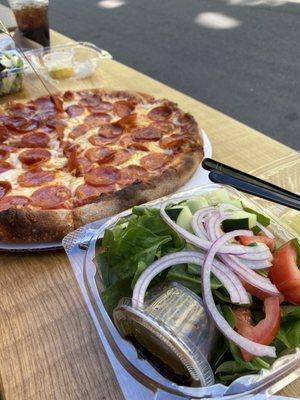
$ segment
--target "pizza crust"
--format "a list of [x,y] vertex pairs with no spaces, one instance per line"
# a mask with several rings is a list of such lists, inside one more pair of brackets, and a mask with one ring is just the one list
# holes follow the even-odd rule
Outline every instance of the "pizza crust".
[[[0,212],[0,241],[20,243],[61,241],[65,235],[83,225],[118,213],[127,209],[172,193],[189,180],[196,170],[203,157],[203,150],[197,123],[191,115],[186,113],[190,119],[189,134],[199,144],[193,152],[176,154],[175,163],[172,164],[159,175],[153,178],[147,183],[136,183],[109,195],[105,195],[98,201],[68,210],[61,209],[45,210],[26,207],[14,207]],[[116,99],[125,97],[140,102],[155,103],[157,100],[151,96],[143,93],[101,89],[89,90],[89,91]]]
[[61,241],[64,236],[75,229],[73,219],[72,210],[48,210],[32,209],[24,207],[22,208],[12,208],[0,212],[0,241],[17,243],[44,242],[52,242]]

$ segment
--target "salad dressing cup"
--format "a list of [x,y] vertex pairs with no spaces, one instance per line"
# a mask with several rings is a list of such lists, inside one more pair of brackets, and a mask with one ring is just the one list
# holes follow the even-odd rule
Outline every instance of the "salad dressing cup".
[[134,309],[131,305],[131,301],[127,299],[122,299],[119,305],[114,311],[114,321],[121,335],[132,342],[141,354],[158,369],[161,373],[179,384],[194,386],[204,386],[211,385],[214,381],[213,372],[209,364],[208,359],[216,335],[216,331],[213,323],[207,316],[202,304],[202,300],[187,288],[175,282],[170,282],[151,291],[147,297],[143,308]]

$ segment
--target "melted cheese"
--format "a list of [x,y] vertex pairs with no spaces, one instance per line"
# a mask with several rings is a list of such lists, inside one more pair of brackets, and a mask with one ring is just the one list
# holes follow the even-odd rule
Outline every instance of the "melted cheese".
[[[9,181],[12,186],[11,195],[22,195],[30,197],[31,194],[40,187],[53,184],[58,185],[64,185],[70,189],[73,195],[78,187],[86,182],[83,177],[75,177],[68,172],[61,169],[67,164],[67,159],[63,152],[60,141],[53,135],[49,134],[50,138],[50,142],[48,148],[51,153],[51,159],[41,165],[44,170],[54,170],[56,175],[55,180],[40,186],[27,188],[18,186],[18,176],[25,172],[18,158],[19,154],[25,149],[18,149],[10,155],[7,161],[13,164],[15,168],[4,172],[0,174],[0,180]],[[79,155],[83,155],[87,149],[95,147],[89,142],[88,138],[96,134],[99,128],[92,128],[82,135],[75,139],[69,137],[70,132],[78,125],[84,123],[84,118],[90,114],[86,108],[84,112],[78,116],[71,118],[66,114],[64,121],[66,124],[64,131],[63,140],[75,142],[78,146],[79,150]],[[141,128],[148,126],[151,122],[147,115],[151,109],[161,105],[164,101],[157,101],[151,104],[145,103],[137,103],[135,110],[137,117],[137,126]],[[137,150],[132,152],[131,158],[117,167],[121,169],[129,165],[140,165],[140,159],[149,153]],[[161,148],[158,141],[150,141],[145,143],[151,152],[160,153],[172,153],[172,152]],[[70,105],[77,105],[81,95],[75,94],[75,99],[68,101],[64,101],[64,107],[65,111]],[[111,116],[112,123],[121,119],[111,111],[106,113]],[[116,150],[120,149],[120,144],[110,144],[106,145]],[[176,126],[178,123],[178,115],[174,115],[172,121]],[[112,98],[109,96],[103,96],[103,100],[114,102]],[[8,139],[7,143],[20,140],[13,137]],[[123,100],[118,98],[115,101]]]

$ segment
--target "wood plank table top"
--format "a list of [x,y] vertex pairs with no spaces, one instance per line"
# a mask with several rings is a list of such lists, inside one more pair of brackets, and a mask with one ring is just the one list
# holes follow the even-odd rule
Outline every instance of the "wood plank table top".
[[[6,400],[70,399],[115,400],[123,398],[86,309],[73,274],[63,251],[30,254],[0,254],[0,261],[0,397]],[[208,134],[212,144],[214,158],[245,171],[249,171],[266,166],[276,160],[284,160],[297,155],[295,151],[273,140],[235,120],[165,85],[111,59],[102,64],[101,73],[104,87],[137,90],[151,94],[159,99],[164,97],[176,102],[180,107],[194,115],[200,125]],[[300,379],[281,391],[283,395],[300,398]],[[61,44],[71,40],[52,31],[52,44]]]

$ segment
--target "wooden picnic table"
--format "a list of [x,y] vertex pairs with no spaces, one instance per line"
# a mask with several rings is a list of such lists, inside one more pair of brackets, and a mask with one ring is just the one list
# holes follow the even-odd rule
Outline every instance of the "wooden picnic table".
[[[29,254],[0,254],[0,286],[1,290],[0,309],[0,397],[6,400],[71,399],[99,399],[114,400],[123,398],[95,329],[90,319],[66,256],[63,251]],[[249,127],[209,107],[202,103],[116,61],[111,60],[104,62],[101,71],[103,83],[108,88],[128,89],[146,92],[158,98],[167,98],[179,104],[181,108],[192,113],[200,125],[208,134],[212,144],[214,158],[238,168],[247,171],[266,166],[277,159],[283,162],[297,154],[294,150],[273,140]],[[300,379],[283,390],[280,394],[300,398]],[[63,44],[71,40],[55,32],[51,32],[51,44]]]

